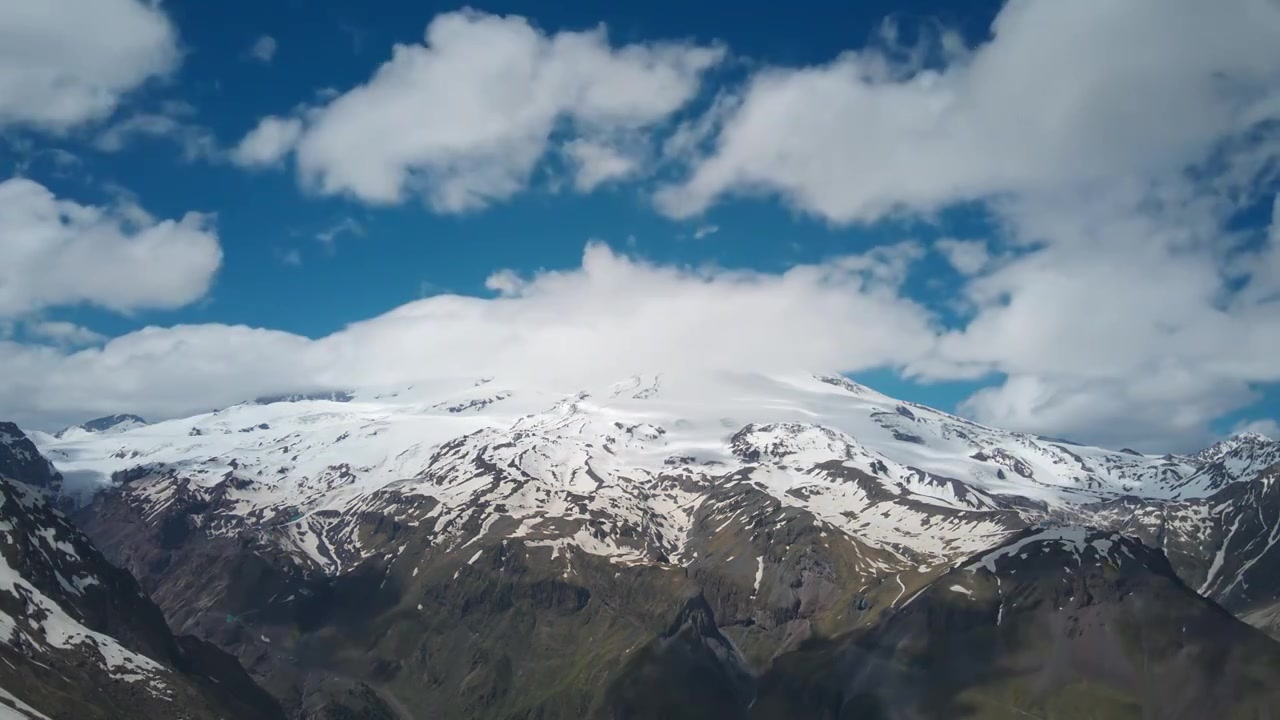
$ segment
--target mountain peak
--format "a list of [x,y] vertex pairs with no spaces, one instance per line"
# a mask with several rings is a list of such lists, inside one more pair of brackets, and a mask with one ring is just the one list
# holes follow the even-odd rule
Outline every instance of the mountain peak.
[[291,403],[309,401],[325,401],[343,403],[352,401],[354,395],[349,391],[319,391],[307,393],[287,393],[259,396],[253,400],[251,404],[262,405],[267,405],[279,403]]
[[1232,435],[1232,439],[1242,442],[1257,443],[1269,443],[1275,440],[1259,432],[1253,431],[1246,431]]
[[42,455],[32,441],[13,422],[0,422],[0,477],[5,477],[32,486],[58,491],[61,485],[62,478],[51,463]]
[[1193,591],[1176,575],[1163,552],[1117,533],[1077,526],[1031,528],[935,579],[897,611],[862,634],[851,634],[845,642],[812,643],[796,655],[775,660],[761,682],[755,705],[758,717],[820,717],[828,707],[856,708],[855,717],[1262,717],[1278,696],[1273,681],[1259,680],[1256,668],[1280,663],[1280,646]]
[[1130,560],[1148,555],[1150,551],[1139,541],[1112,531],[1081,526],[1046,526],[1025,530],[997,547],[972,560],[963,568],[973,571],[983,568],[995,575],[1028,562],[1038,562],[1041,556],[1053,556],[1056,562],[1068,557],[1073,565],[1080,566],[1090,562],[1104,562],[1119,566],[1126,558]]
[[1217,442],[1190,456],[1205,463],[1211,463],[1217,461],[1241,447],[1253,448],[1271,445],[1276,441],[1256,431],[1245,431],[1233,435]]
[[[195,638],[175,636],[160,612],[129,573],[111,565],[87,536],[56,506],[56,493],[61,477],[16,424],[0,422],[0,604],[0,625],[6,629],[4,666],[0,666],[0,717],[85,717],[190,718],[241,717],[265,720],[283,717],[278,706],[230,656]],[[27,712],[12,712],[15,696],[22,696]]]
[[[938,681],[964,685],[976,642],[985,642],[993,672],[1019,657],[1044,661],[1042,676],[1055,678],[1052,647],[1079,647],[1078,675],[1109,668],[1107,652],[1138,631],[1182,637],[1182,618],[1202,622],[1208,650],[1221,654],[1224,634],[1250,632],[1195,596],[1190,584],[1227,588],[1258,576],[1258,600],[1275,568],[1259,538],[1274,538],[1273,508],[1252,501],[1269,483],[1252,481],[1278,444],[1238,437],[1216,462],[1122,452],[990,427],[829,376],[684,371],[600,379],[452,378],[301,400],[280,396],[118,434],[88,433],[36,439],[67,476],[97,489],[88,506],[75,512],[92,537],[102,537],[185,623],[190,617],[238,657],[258,658],[279,683],[306,682],[294,659],[317,635],[394,617],[409,633],[462,618],[468,632],[425,640],[443,665],[387,647],[386,669],[451,678],[404,699],[456,708],[442,717],[476,717],[475,693],[543,686],[541,659],[513,658],[489,669],[451,662],[463,650],[534,646],[502,619],[510,604],[475,607],[476,595],[533,599],[537,614],[605,597],[649,618],[645,631],[608,640],[628,666],[608,694],[615,709],[646,708],[649,698],[674,699],[652,717],[709,704],[702,717],[744,716],[754,693],[746,663],[765,663],[776,653],[854,649],[848,660],[912,650],[942,638],[938,654],[958,663]],[[276,619],[328,608],[332,597],[372,598],[296,633]],[[886,631],[814,644],[815,630],[852,631],[883,620]],[[555,647],[575,648],[599,628],[565,622]],[[899,676],[892,703],[920,695],[911,677]],[[242,577],[263,568],[271,572],[258,591],[243,591]],[[1153,716],[1168,717],[1164,696],[1143,697]],[[1172,603],[1182,609],[1172,621],[1147,611]],[[1184,579],[1162,550],[1195,565]],[[1174,657],[1188,677],[1202,666]],[[1032,637],[1049,627],[1049,647]],[[1214,542],[1234,536],[1230,553]]]
[[147,421],[138,415],[130,414],[112,414],[87,421],[78,425],[70,426],[56,433],[55,436],[60,438],[78,431],[89,433],[117,433],[148,425]]

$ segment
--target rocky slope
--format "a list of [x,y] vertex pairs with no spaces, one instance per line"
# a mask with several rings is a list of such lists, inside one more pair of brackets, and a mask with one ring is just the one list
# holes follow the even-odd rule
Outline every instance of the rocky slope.
[[[35,437],[87,503],[74,516],[111,559],[135,573],[177,630],[204,638],[235,654],[289,709],[312,715],[349,712],[375,717],[418,717],[426,707],[441,717],[577,717],[636,711],[619,697],[617,678],[633,671],[652,678],[639,656],[712,674],[735,699],[739,665],[757,675],[808,644],[849,637],[890,618],[958,564],[1044,522],[1096,526],[1131,534],[1168,553],[1181,579],[1257,623],[1266,624],[1280,591],[1265,580],[1280,513],[1256,509],[1269,500],[1276,442],[1242,437],[1195,456],[1145,456],[999,430],[891,398],[836,376],[638,376],[605,387],[525,387],[483,377],[418,386],[270,397],[207,414],[117,432]],[[690,615],[691,596],[706,605]]]
[[1118,534],[1072,526],[1028,531],[942,575],[892,617],[871,630],[836,641],[818,643],[783,658],[764,676],[752,718],[830,717],[885,718],[1147,718],[1271,718],[1280,695],[1280,646],[1185,586],[1159,551]]
[[172,635],[159,609],[144,594],[132,576],[108,563],[83,533],[49,503],[49,494],[62,480],[19,429],[8,423],[0,423],[0,661],[0,716],[23,718],[283,718],[278,705],[228,656],[201,639]]
[[1280,618],[1276,611],[1280,606],[1280,442],[1263,445],[1241,446],[1205,467],[1203,472],[1218,474],[1230,466],[1249,468],[1239,476],[1246,479],[1222,483],[1221,489],[1205,498],[1176,502],[1128,498],[1070,513],[1139,537],[1147,544],[1165,551],[1182,578],[1198,591],[1275,637],[1280,637]]

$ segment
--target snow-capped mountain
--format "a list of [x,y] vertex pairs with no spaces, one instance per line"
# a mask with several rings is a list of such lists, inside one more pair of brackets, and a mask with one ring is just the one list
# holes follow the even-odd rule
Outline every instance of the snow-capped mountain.
[[1192,455],[1192,458],[1206,464],[1220,460],[1229,453],[1239,454],[1268,447],[1274,445],[1274,440],[1260,433],[1246,431],[1231,436],[1215,443]]
[[1280,646],[1185,586],[1161,552],[1119,533],[1066,526],[1028,530],[969,559],[940,577],[876,627],[840,642],[817,643],[769,669],[753,708],[752,718],[827,718],[826,708],[855,709],[849,717],[919,718],[1036,717],[1050,718],[1143,717],[1183,720],[1212,717],[1267,718],[1280,698],[1280,687],[1267,680],[1267,668],[1280,663]]
[[[214,412],[111,432],[34,436],[86,507],[75,516],[112,559],[135,572],[178,630],[209,638],[235,654],[279,697],[294,697],[312,682],[291,659],[305,651],[356,688],[312,690],[344,712],[382,707],[384,692],[472,717],[500,700],[488,693],[471,700],[460,689],[481,682],[428,659],[446,653],[508,653],[511,643],[537,643],[511,614],[524,605],[502,600],[513,592],[541,613],[602,613],[596,621],[561,625],[557,642],[575,648],[599,642],[602,622],[614,650],[582,687],[594,687],[671,619],[665,601],[693,582],[743,661],[757,668],[815,634],[844,632],[900,610],[958,565],[1033,528],[1064,523],[1130,533],[1169,555],[1182,580],[1239,613],[1268,613],[1280,599],[1280,584],[1252,581],[1280,534],[1280,506],[1258,513],[1280,445],[1259,437],[1238,437],[1195,456],[1139,455],[991,428],[930,408],[894,399],[840,377],[668,372],[589,387],[513,384],[496,377],[443,380],[406,387],[267,397]],[[311,635],[365,637],[370,622],[383,629],[365,659],[348,667],[338,644]],[[439,679],[427,686],[369,675],[370,663],[389,663]],[[550,661],[520,670],[530,688],[581,668]],[[399,632],[427,638],[412,657],[390,639]],[[500,673],[480,683],[505,688]]]
[[[334,571],[375,551],[333,527],[351,512],[424,498],[402,518],[411,523],[432,512],[443,542],[463,543],[493,528],[501,515],[512,519],[508,537],[542,537],[542,525],[600,517],[602,522],[573,541],[582,548],[626,561],[642,561],[656,553],[678,560],[683,554],[693,512],[708,489],[733,476],[759,483],[782,504],[810,510],[832,526],[882,546],[903,546],[935,560],[974,551],[1007,529],[998,518],[1004,510],[1033,515],[1052,506],[1088,504],[1128,495],[1165,499],[1200,497],[1221,485],[1219,474],[1196,480],[1201,463],[1193,459],[1142,456],[1000,431],[921,406],[897,401],[839,377],[774,377],[710,375],[636,377],[605,387],[560,391],[475,380],[323,397],[286,397],[108,434],[71,434],[47,439],[42,449],[66,475],[108,486],[122,474],[135,477],[131,495],[160,508],[174,491],[198,493],[219,508],[214,523],[230,534],[244,527],[270,527],[274,537],[314,565]],[[958,513],[955,525],[921,533],[925,518],[939,510]],[[870,519],[861,511],[881,501],[894,508],[884,523]],[[870,479],[865,486],[835,477],[850,470]]]
[[0,422],[0,476],[11,478],[20,478],[27,485],[57,492],[61,489],[62,477],[53,464],[44,457],[33,442],[12,422]]
[[112,434],[124,432],[147,425],[147,421],[137,415],[127,414],[115,414],[90,420],[81,424],[68,427],[56,432],[54,437],[63,438],[72,437],[83,434]]
[[409,525],[432,522],[432,544],[458,548],[489,534],[557,548],[568,545],[624,563],[686,562],[695,516],[713,510],[713,490],[749,482],[780,504],[810,513],[828,527],[885,551],[903,565],[940,565],[978,550],[1046,516],[1130,497],[1163,503],[1199,500],[1280,460],[1280,444],[1252,435],[1225,441],[1195,457],[1145,456],[990,428],[916,404],[901,402],[837,376],[779,377],[703,374],[637,376],[609,386],[571,390],[508,385],[486,378],[403,388],[265,398],[208,414],[114,432],[43,436],[43,450],[78,487],[113,487],[127,480],[126,494],[148,519],[179,495],[203,502],[202,531],[231,537],[249,529],[312,568],[335,574],[387,549],[361,540],[356,519],[373,511]]
[[1280,637],[1280,442],[1262,446],[1241,445],[1196,473],[1210,476],[1222,487],[1209,496],[1173,502],[1128,497],[1063,515],[1125,532],[1166,553],[1181,577],[1196,590],[1274,636]]
[[1242,433],[1217,443],[1194,456],[1203,463],[1202,467],[1178,485],[1194,487],[1198,490],[1208,489],[1215,490],[1223,488],[1242,478],[1253,477],[1280,461],[1280,443],[1257,433]]
[[130,574],[110,565],[84,534],[49,502],[59,479],[21,431],[7,422],[0,424],[0,660],[0,716],[30,720],[49,717],[117,718],[215,718],[230,713],[240,717],[275,718],[280,714],[273,701],[221,652],[194,637],[174,638],[158,608],[148,600]]

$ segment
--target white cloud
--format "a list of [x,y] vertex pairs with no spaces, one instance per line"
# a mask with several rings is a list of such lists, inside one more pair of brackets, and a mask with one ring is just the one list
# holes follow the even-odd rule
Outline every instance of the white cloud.
[[261,35],[250,48],[248,52],[250,58],[263,63],[270,63],[273,59],[278,49],[277,41],[271,35]]
[[43,154],[47,155],[54,166],[59,170],[67,170],[81,166],[83,162],[78,156],[71,152],[60,148],[50,148],[43,151]]
[[222,252],[208,216],[190,212],[179,220],[157,220],[135,205],[124,201],[110,207],[94,207],[56,198],[47,188],[30,180],[18,178],[0,182],[0,279],[0,317],[21,315],[49,307],[87,303],[122,312],[146,308],[175,308],[203,297],[220,263]]
[[796,69],[765,68],[751,80],[739,108],[724,122],[713,154],[695,165],[686,182],[658,192],[658,207],[675,216],[697,214],[725,193],[775,193],[802,210],[839,223],[873,220],[900,208],[929,211],[954,203],[1014,192],[1045,191],[1111,177],[1162,175],[1201,161],[1223,140],[1280,117],[1280,6],[1270,0],[1229,0],[1209,4],[1196,0],[1078,0],[1074,2],[1012,0],[993,22],[993,40],[969,53],[949,52],[953,60],[940,70],[922,70],[916,63],[898,64],[876,49],[845,53],[826,65]]
[[303,125],[301,119],[270,116],[262,119],[256,127],[242,139],[231,155],[232,161],[238,165],[248,167],[262,167],[278,164],[293,150],[302,133]]
[[1280,193],[1273,198],[1271,224],[1268,234],[1270,244],[1274,246],[1280,246]]
[[988,266],[991,258],[985,241],[977,240],[964,240],[949,238],[945,238],[934,242],[933,247],[944,256],[952,267],[961,274],[968,276],[980,273]]
[[94,147],[102,152],[115,153],[124,150],[132,140],[140,136],[167,139],[177,144],[182,149],[182,158],[187,161],[201,160],[218,161],[225,155],[212,132],[204,127],[181,120],[170,114],[138,113],[113,124],[100,133],[94,140]]
[[661,153],[663,159],[671,162],[688,164],[704,157],[706,147],[723,125],[737,110],[741,102],[741,97],[728,90],[720,89],[708,109],[695,117],[682,121],[663,142]]
[[1232,430],[1232,434],[1247,433],[1256,433],[1274,440],[1280,440],[1280,422],[1270,418],[1261,418],[1237,424]]
[[124,95],[152,78],[164,76],[175,70],[180,61],[176,30],[157,4],[138,0],[10,0],[0,4],[0,127],[15,124],[59,131],[110,115]]
[[1243,294],[1249,300],[1256,302],[1280,301],[1280,194],[1276,195],[1273,204],[1272,221],[1266,242],[1256,251],[1242,256],[1236,274],[1250,277],[1252,281]]
[[767,371],[808,367],[855,369],[908,361],[929,352],[933,338],[925,310],[898,295],[898,284],[921,249],[907,244],[794,269],[778,274],[658,265],[620,255],[602,245],[590,244],[579,268],[533,274],[495,273],[489,285],[503,293],[491,299],[442,295],[416,301],[318,340],[273,331],[215,325],[150,328],[110,340],[102,347],[73,353],[0,342],[0,364],[6,368],[6,382],[0,386],[0,404],[22,422],[50,427],[108,411],[132,411],[159,418],[209,409],[268,392],[291,389],[411,383],[427,377],[493,375],[511,378],[617,379],[637,370],[719,368]]
[[575,188],[580,192],[590,192],[602,184],[632,176],[640,170],[640,161],[621,152],[616,148],[607,144],[578,138],[565,144],[564,152],[576,169],[574,181]]
[[[285,333],[237,326],[199,325],[165,329],[148,328],[111,340],[100,348],[90,348],[71,353],[52,347],[0,342],[0,359],[10,376],[0,391],[10,415],[34,428],[51,428],[112,412],[103,408],[154,412],[159,417],[208,409],[255,396],[278,386],[291,386],[297,377],[311,377],[315,370],[301,366],[309,340]],[[177,392],[167,399],[162,393]]]
[[1256,400],[1256,396],[1245,384],[1202,375],[1173,361],[1132,378],[1118,379],[1085,379],[1075,376],[1053,377],[1013,376],[1000,386],[980,390],[960,406],[962,411],[992,425],[1019,429],[1084,442],[1132,448],[1148,452],[1195,451],[1216,439],[1205,422]]
[[693,234],[694,239],[702,239],[718,232],[720,228],[715,225],[703,225],[696,229]]
[[103,131],[94,141],[94,145],[99,151],[115,153],[123,150],[132,135],[166,136],[177,132],[180,127],[178,121],[168,116],[156,114],[139,114],[115,124]]
[[[933,245],[964,278],[960,296],[940,303],[964,308],[958,327],[941,335],[936,352],[912,364],[909,371],[921,379],[1007,375],[1007,382],[974,395],[963,408],[985,422],[1099,442],[1186,448],[1213,439],[1209,421],[1256,401],[1253,385],[1280,380],[1280,292],[1280,253],[1274,240],[1257,248],[1227,224],[1242,202],[1250,202],[1280,165],[1280,42],[1280,6],[1269,0],[1230,0],[1209,6],[1193,0],[1123,2],[1011,0],[998,14],[990,42],[968,50],[944,33],[933,47],[864,49],[845,53],[824,66],[760,69],[729,103],[668,154],[693,158],[685,180],[658,190],[657,207],[674,217],[694,216],[727,194],[771,195],[833,224],[875,221],[893,214],[925,215],[981,200],[994,225],[991,242],[943,240]],[[941,67],[925,67],[930,50],[943,59]]]
[[[592,138],[637,132],[664,120],[695,96],[702,73],[722,58],[722,49],[675,43],[611,46],[603,28],[580,32],[542,33],[523,18],[464,11],[437,16],[426,29],[423,45],[396,45],[391,56],[366,83],[305,114],[306,126],[295,147],[298,172],[306,185],[324,194],[346,194],[370,203],[396,203],[418,194],[439,212],[474,210],[523,191],[556,132]],[[622,166],[615,157],[605,164],[587,162],[587,172],[578,176],[583,187],[619,175]]]
[[316,239],[329,248],[332,249],[337,238],[343,235],[352,235],[358,237],[364,236],[365,230],[363,226],[357,221],[350,217],[344,217],[343,219],[322,231],[316,233]]
[[930,378],[998,372],[1010,376],[1002,386],[984,390],[966,403],[965,410],[984,422],[1096,442],[1129,444],[1142,449],[1190,449],[1213,439],[1209,421],[1256,401],[1252,385],[1280,381],[1280,303],[1269,289],[1267,263],[1254,261],[1245,269],[1228,272],[1242,239],[1222,230],[1228,208],[1180,183],[1154,188],[1110,184],[1086,194],[1025,197],[1001,204],[998,211],[1018,251],[966,284],[962,297],[974,310],[967,324],[942,336],[936,354],[912,370]]
[[[547,34],[524,20],[469,11],[439,16],[428,26],[423,44],[402,45],[363,85],[259,123],[232,155],[239,164],[262,167],[292,157],[304,186],[377,204],[421,197],[439,212],[480,208],[526,190],[548,152],[563,153],[579,190],[689,164],[688,178],[659,192],[655,201],[669,215],[692,216],[731,193],[771,195],[832,224],[872,221],[897,213],[926,217],[974,200],[991,223],[990,237],[933,244],[961,276],[959,297],[939,300],[953,328],[901,294],[907,270],[924,249],[910,243],[775,275],[656,266],[589,246],[580,269],[534,275],[495,272],[486,284],[498,298],[432,297],[315,341],[271,331],[208,326],[147,330],[77,353],[5,344],[0,361],[23,369],[0,401],[32,417],[67,419],[124,408],[159,416],[222,404],[294,383],[341,386],[442,374],[536,372],[604,374],[705,363],[762,369],[902,367],[920,380],[1004,376],[963,404],[964,411],[991,424],[1147,450],[1191,449],[1213,439],[1209,423],[1256,401],[1256,385],[1280,379],[1280,205],[1269,237],[1228,228],[1241,203],[1254,201],[1280,169],[1280,42],[1280,7],[1272,0],[1134,0],[1130,2],[1011,0],[998,15],[990,42],[968,49],[947,33],[919,47],[902,49],[888,25],[882,47],[846,53],[816,68],[760,68],[743,87],[721,88],[704,112],[681,118],[722,49],[679,44],[611,45],[603,30]],[[105,290],[60,290],[94,297],[31,301],[45,286],[31,282],[0,316],[65,302],[101,302]],[[161,225],[123,203],[105,212],[118,227]],[[193,366],[203,383],[168,368]],[[91,400],[81,382],[106,388]],[[57,278],[50,288],[83,287]],[[332,241],[342,224],[317,236]]]
[[[1031,372],[1106,377],[1134,377],[1154,361],[1168,359],[1204,364],[1206,372],[1232,371],[1258,381],[1280,373],[1280,369],[1256,353],[1270,349],[1260,333],[1280,326],[1280,307],[1250,299],[1242,292],[1230,303],[1221,260],[1231,247],[1213,215],[1193,199],[1182,205],[1169,196],[1158,213],[1142,209],[1146,194],[1127,199],[1113,186],[1093,198],[1077,196],[1048,203],[1024,200],[1005,211],[1015,237],[1038,239],[1043,248],[1019,256],[969,283],[964,294],[980,308],[977,317],[962,331],[944,339],[943,355],[959,362],[993,361],[995,369],[1016,374]],[[1280,350],[1280,332],[1275,349]]]
[[27,335],[59,346],[68,347],[98,344],[106,340],[107,336],[98,333],[86,327],[65,321],[37,321],[27,323],[24,328]]

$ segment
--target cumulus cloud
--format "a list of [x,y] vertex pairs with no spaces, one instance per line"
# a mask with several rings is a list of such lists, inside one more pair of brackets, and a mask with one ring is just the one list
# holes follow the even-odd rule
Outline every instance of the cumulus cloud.
[[22,315],[46,308],[86,303],[121,312],[147,308],[175,308],[203,297],[221,262],[220,244],[208,216],[190,212],[178,220],[157,220],[129,201],[106,207],[91,206],[57,198],[49,189],[31,180],[18,178],[0,182],[0,262],[0,317]]
[[693,157],[687,177],[658,191],[657,207],[676,218],[696,215],[728,194],[769,195],[834,224],[872,222],[897,213],[934,219],[935,212],[979,200],[992,222],[992,238],[938,241],[933,246],[964,278],[957,301],[965,310],[962,322],[941,336],[935,352],[908,370],[917,379],[1006,377],[964,403],[963,410],[986,422],[1099,442],[1185,448],[1212,439],[1209,421],[1256,401],[1255,384],[1280,381],[1280,254],[1277,245],[1231,228],[1231,216],[1255,196],[1280,160],[1280,43],[1280,6],[1268,0],[1233,0],[1208,6],[1193,0],[1061,3],[1011,0],[997,14],[989,41],[968,49],[946,32],[904,53],[890,31],[883,46],[846,52],[823,66],[762,69],[711,118],[673,153]]
[[65,321],[38,321],[25,324],[25,331],[28,336],[60,346],[70,347],[96,344],[105,341],[108,337],[86,327]]
[[602,184],[625,178],[634,174],[640,169],[640,161],[607,144],[583,139],[575,139],[565,144],[564,150],[565,154],[576,169],[574,179],[575,188],[581,192],[590,192]]
[[261,120],[255,128],[246,135],[232,152],[231,159],[235,164],[246,167],[263,167],[279,164],[293,149],[302,134],[303,126],[301,119],[270,116]]
[[909,265],[922,254],[917,246],[904,245],[797,267],[780,274],[660,265],[618,254],[603,244],[588,244],[580,268],[531,274],[495,273],[489,285],[502,293],[492,298],[439,295],[411,303],[318,340],[267,330],[216,325],[151,328],[113,339],[100,347],[69,353],[49,348],[0,343],[0,362],[6,369],[6,382],[0,386],[0,404],[25,423],[49,427],[105,412],[134,411],[156,418],[201,411],[265,393],[287,390],[410,383],[430,377],[492,375],[513,379],[613,380],[636,371],[717,368],[762,371],[808,367],[857,369],[905,362],[929,352],[933,334],[927,312],[897,292]]
[[219,161],[224,155],[215,135],[207,128],[181,119],[172,114],[150,113],[138,113],[111,124],[94,139],[94,147],[102,152],[115,153],[123,151],[137,137],[146,137],[166,139],[178,145],[185,161],[201,160]]
[[[602,137],[654,127],[688,102],[697,93],[702,73],[721,59],[722,49],[675,43],[612,46],[603,28],[545,34],[523,18],[464,11],[437,16],[427,27],[422,45],[396,45],[391,56],[367,82],[302,115],[306,125],[298,138],[282,133],[276,118],[276,142],[266,143],[263,125],[253,132],[274,152],[261,153],[271,163],[296,144],[296,165],[305,185],[325,194],[344,194],[372,204],[396,203],[418,194],[439,212],[475,210],[523,191],[559,128],[568,127],[569,139]],[[599,144],[569,146],[578,166],[577,186],[585,188],[629,172],[628,163]]]
[[934,242],[934,248],[945,257],[951,266],[962,275],[970,276],[980,273],[987,267],[990,260],[990,256],[986,242],[981,240],[963,240],[951,238],[944,238]]
[[696,164],[686,181],[657,194],[659,208],[678,217],[696,214],[728,192],[775,193],[799,209],[839,223],[873,220],[897,209],[930,211],[954,203],[1012,192],[1043,191],[1114,176],[1162,174],[1202,161],[1219,143],[1280,115],[1280,42],[1280,7],[1270,0],[1233,0],[1209,4],[1193,0],[1165,0],[1046,2],[1015,0],[1006,4],[992,25],[993,39],[970,52],[946,51],[951,61],[939,69],[922,69],[916,57],[906,64],[875,48],[847,52],[826,65],[794,69],[768,68],[753,77],[739,107],[724,122],[713,154]]
[[277,40],[269,35],[261,35],[253,44],[249,49],[248,54],[250,58],[262,63],[269,63],[273,60],[278,48]]
[[[1236,236],[1223,229],[1229,208],[1181,183],[1166,187],[1106,185],[1089,194],[1023,198],[1003,204],[999,210],[1018,251],[964,286],[963,296],[976,310],[966,326],[941,335],[935,355],[916,369],[928,377],[996,372],[1008,376],[1001,384],[979,391],[961,405],[961,411],[986,423],[1107,445],[1125,445],[1152,452],[1193,450],[1217,439],[1210,422],[1259,401],[1258,385],[1280,381],[1280,307],[1266,260],[1272,249],[1246,250],[1257,238]],[[1247,269],[1229,270],[1244,253]]]
[[662,142],[661,157],[668,162],[687,164],[704,158],[708,146],[727,120],[736,112],[741,103],[741,97],[734,91],[722,88],[718,91],[709,108],[700,114],[680,122],[675,128]]
[[1076,376],[1012,376],[1001,385],[980,390],[961,404],[960,411],[989,424],[1102,445],[1131,447],[1148,452],[1195,451],[1216,439],[1206,426],[1207,422],[1258,399],[1246,384],[1199,374],[1172,360],[1136,377],[1087,379]]
[[1043,246],[969,282],[963,293],[979,307],[979,313],[962,332],[947,337],[944,346],[946,356],[961,361],[997,360],[999,370],[1010,372],[1075,373],[1094,376],[1131,376],[1152,358],[1211,359],[1222,354],[1222,346],[1205,340],[1224,341],[1245,327],[1233,327],[1233,315],[1218,302],[1225,286],[1215,258],[1222,250],[1217,226],[1191,205],[1178,212],[1168,209],[1154,215],[1123,201],[1115,188],[1104,194],[1045,203],[1021,202],[1007,216],[1016,237],[1035,237]]
[[1260,303],[1280,301],[1280,193],[1273,201],[1272,221],[1268,238],[1264,244],[1255,252],[1242,254],[1236,274],[1237,277],[1243,275],[1249,277],[1251,281],[1242,294],[1246,300]]
[[[1213,439],[1210,423],[1257,401],[1257,385],[1280,380],[1280,205],[1270,233],[1242,230],[1232,219],[1268,188],[1280,164],[1280,7],[1272,0],[1135,0],[1131,2],[1010,0],[995,19],[990,40],[971,48],[942,30],[918,46],[903,49],[891,24],[879,43],[804,69],[757,65],[744,85],[720,88],[701,113],[683,114],[724,49],[684,43],[613,45],[603,29],[546,34],[523,19],[466,11],[436,17],[420,44],[401,45],[365,83],[282,115],[263,118],[231,155],[242,166],[266,166],[291,161],[306,188],[377,204],[421,198],[439,212],[477,209],[524,191],[549,153],[566,163],[580,192],[678,166],[689,170],[654,198],[661,210],[677,217],[697,215],[729,194],[769,195],[834,225],[872,221],[899,214],[932,222],[963,203],[989,221],[989,235],[936,241],[930,248],[958,271],[958,296],[939,299],[939,315],[904,295],[905,279],[926,248],[908,242],[777,274],[654,265],[590,245],[579,269],[529,275],[497,271],[488,280],[493,299],[439,294],[315,341],[265,330],[211,326],[148,329],[84,351],[5,345],[0,360],[23,370],[0,402],[35,418],[66,420],[119,409],[164,417],[297,386],[346,386],[443,374],[546,372],[589,375],[706,364],[755,369],[899,367],[918,380],[995,378],[960,409],[989,424],[1147,450],[1191,449]],[[0,316],[64,302],[102,302],[100,289],[90,297],[10,301]],[[82,287],[59,279],[17,287]],[[127,229],[123,207],[104,212]],[[212,236],[199,218],[187,230]]]
[[1004,373],[1009,380],[972,397],[963,409],[984,422],[1099,442],[1122,442],[1141,448],[1192,448],[1212,439],[1210,420],[1256,401],[1255,384],[1280,381],[1280,309],[1264,257],[1271,249],[1248,253],[1253,259],[1247,271],[1227,272],[1248,242],[1223,230],[1225,209],[1184,187],[1152,195],[1151,188],[1128,189],[1112,184],[1086,195],[1025,198],[1004,205],[1000,213],[1020,251],[966,283],[962,296],[974,309],[971,321],[941,336],[936,354],[914,369],[926,378]]
[[1232,434],[1245,433],[1257,433],[1274,440],[1280,440],[1280,422],[1270,418],[1263,418],[1240,423],[1233,428]]
[[156,3],[133,0],[41,0],[37,2],[0,2],[0,126],[19,125],[59,131],[110,115],[125,94],[152,78],[168,75],[181,61],[175,28]]

